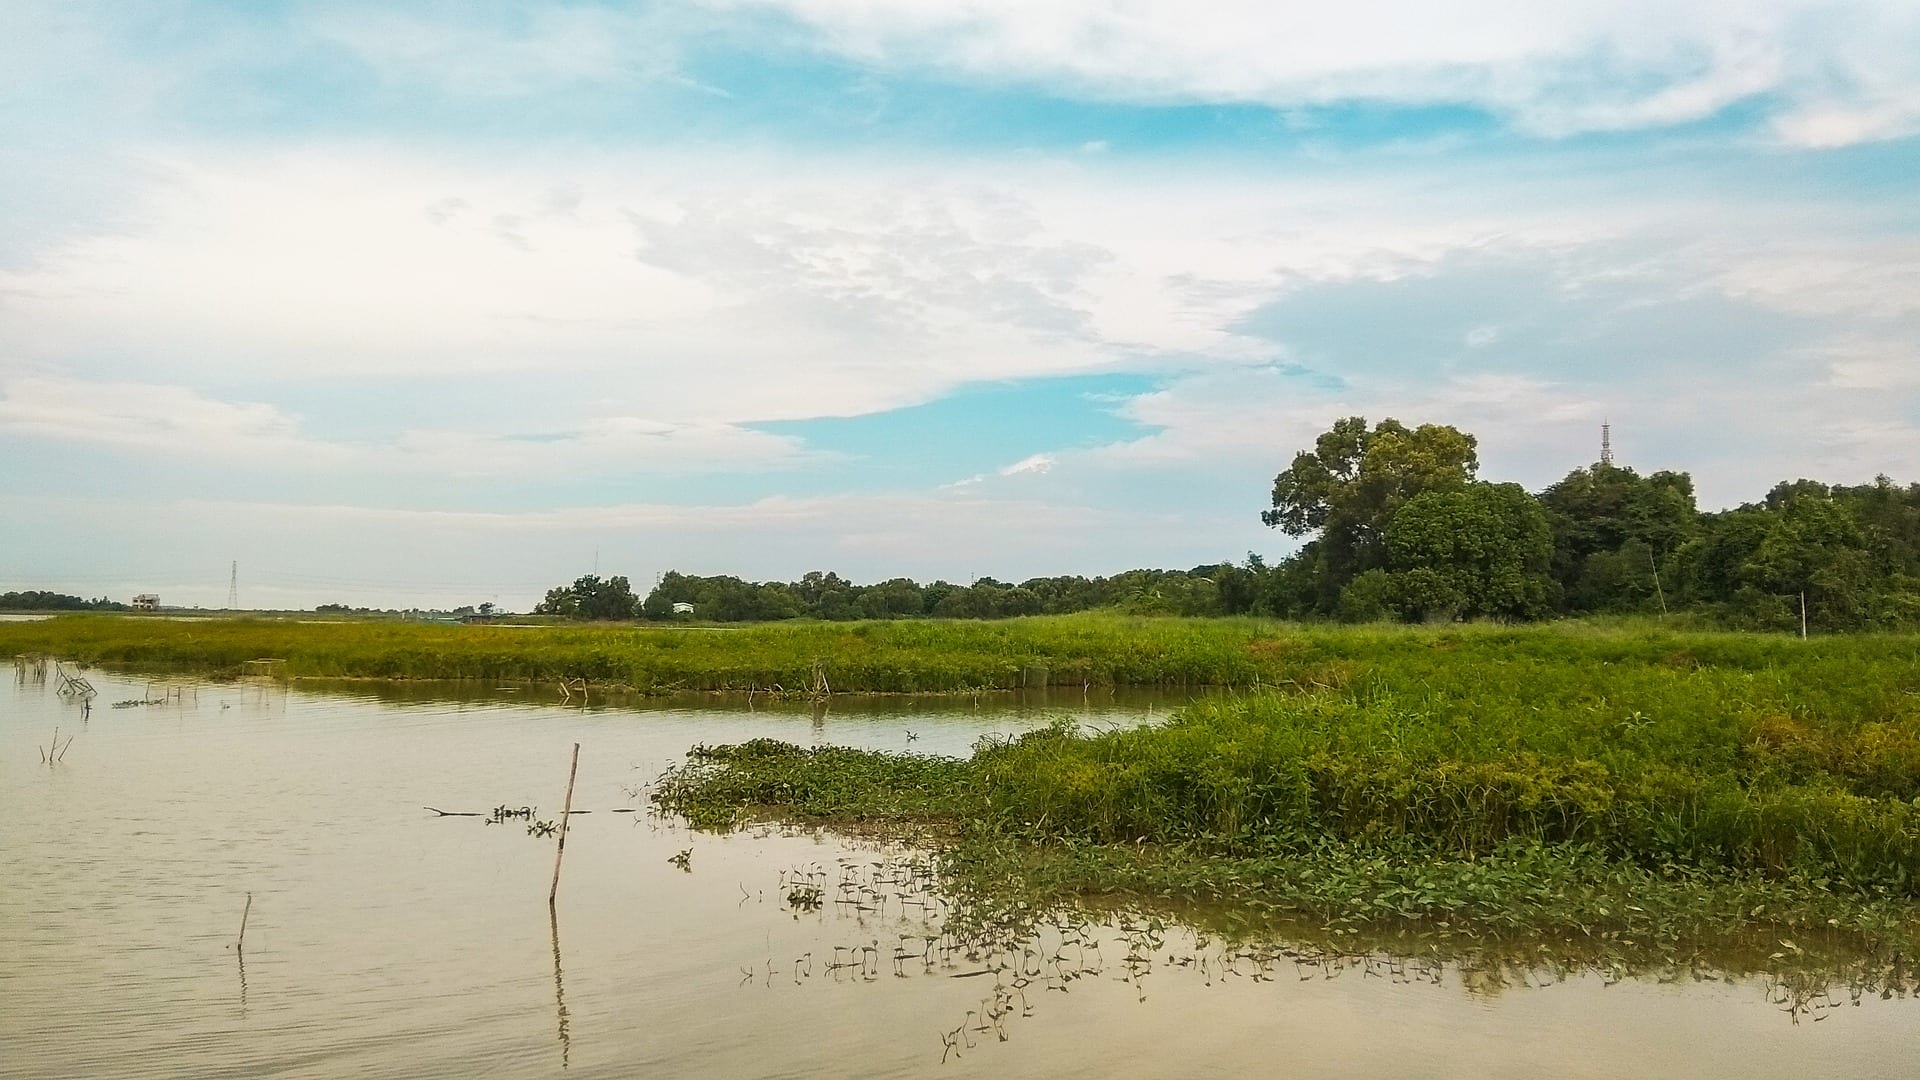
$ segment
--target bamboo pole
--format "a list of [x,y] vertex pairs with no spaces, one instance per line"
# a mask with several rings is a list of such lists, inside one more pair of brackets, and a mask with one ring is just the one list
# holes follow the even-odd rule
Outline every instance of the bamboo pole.
[[556,860],[549,897],[550,908],[557,902],[557,891],[567,832],[579,752],[579,743],[574,743],[568,783],[560,826],[556,855]]
[[250,890],[247,894],[246,906],[243,910],[243,918],[235,950],[244,950],[244,937],[251,906],[251,893]]

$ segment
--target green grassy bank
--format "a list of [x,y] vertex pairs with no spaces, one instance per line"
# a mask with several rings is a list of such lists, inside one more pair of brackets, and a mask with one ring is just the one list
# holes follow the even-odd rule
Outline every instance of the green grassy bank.
[[926,831],[943,843],[950,864],[1041,904],[1052,898],[1113,893],[1261,905],[1342,925],[1415,920],[1497,932],[1572,933],[1595,940],[1671,943],[1769,925],[1790,936],[1838,935],[1877,950],[1920,946],[1920,638],[1866,637],[1821,641],[1564,626],[1523,629],[1288,631],[1246,643],[1272,688],[1196,703],[1162,726],[1088,735],[1056,726],[954,761],[760,743],[705,750],[659,785],[658,801],[708,828],[756,817]]
[[1501,678],[1530,666],[1561,673],[1532,687],[1565,698],[1602,684],[1652,699],[1676,686],[1697,697],[1749,692],[1745,677],[1798,680],[1807,707],[1857,715],[1864,694],[1903,692],[1920,657],[1920,636],[1862,635],[1799,641],[1785,636],[1668,630],[1651,623],[1561,623],[1522,627],[1310,627],[1252,618],[1184,619],[1088,614],[1002,620],[912,620],[847,623],[791,622],[727,628],[612,625],[480,626],[377,621],[205,620],[88,615],[0,624],[0,654],[34,652],[146,670],[236,675],[247,660],[280,657],[291,677],[540,680],[578,677],[644,691],[805,689],[823,672],[834,692],[911,693],[1006,689],[1035,685],[1204,685],[1237,688],[1342,688],[1355,692],[1423,693],[1456,679]]
[[951,692],[1037,685],[1131,684],[1250,685],[1257,679],[1306,670],[1297,664],[1275,664],[1254,646],[1281,632],[1275,623],[1248,619],[1194,621],[1088,616],[1007,620],[765,624],[735,628],[602,626],[516,627],[380,622],[305,622],[239,619],[201,621],[101,616],[74,616],[0,625],[0,654],[37,651],[95,663],[214,674],[237,673],[244,662],[258,658],[284,658],[289,676],[409,679],[554,680],[573,677],[644,691],[810,689],[821,674],[834,692]]

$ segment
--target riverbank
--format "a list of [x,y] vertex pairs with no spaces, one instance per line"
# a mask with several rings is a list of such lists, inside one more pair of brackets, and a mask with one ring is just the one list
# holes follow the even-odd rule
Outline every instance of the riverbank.
[[459,679],[553,683],[573,679],[640,692],[743,691],[786,693],[951,693],[1055,686],[1212,686],[1237,690],[1343,688],[1413,692],[1438,670],[1468,671],[1497,678],[1514,665],[1544,665],[1570,672],[1567,690],[1577,692],[1588,674],[1603,670],[1657,684],[1704,672],[1710,681],[1732,674],[1789,670],[1852,701],[1862,680],[1911,679],[1920,637],[1865,634],[1804,641],[1777,635],[1668,630],[1656,623],[1556,623],[1522,627],[1303,626],[1253,618],[1179,619],[1094,614],[990,621],[946,620],[758,624],[724,629],[623,624],[522,627],[354,621],[309,622],[236,618],[198,620],[81,615],[0,625],[0,654],[35,652],[143,671],[235,676],[256,658],[282,659],[278,672],[290,678]]

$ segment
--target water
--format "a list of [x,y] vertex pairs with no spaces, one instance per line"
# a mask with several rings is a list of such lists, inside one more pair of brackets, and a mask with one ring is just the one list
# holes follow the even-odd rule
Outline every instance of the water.
[[[735,701],[565,707],[490,688],[199,686],[88,673],[100,692],[90,717],[30,679],[0,684],[0,1074],[8,1077],[429,1076],[1250,1076],[1913,1076],[1920,1003],[1871,999],[1790,1019],[1757,982],[1665,985],[1578,975],[1558,984],[1469,993],[1457,971],[1230,960],[1175,928],[1139,969],[1126,963],[1127,933],[1099,927],[1099,949],[1042,943],[1047,960],[996,1019],[992,977],[954,951],[894,960],[900,934],[920,930],[922,909],[834,904],[839,879],[891,878],[868,894],[914,892],[885,850],[769,829],[725,838],[692,834],[640,812],[643,784],[694,744],[759,737],[960,754],[982,733],[1027,730],[1064,711],[1104,723],[1133,723],[1166,713],[1167,699],[856,702],[823,714]],[[555,847],[515,824],[431,815],[422,806],[473,812],[526,804],[557,818],[572,743],[582,745],[575,808],[555,913],[545,903]],[[792,874],[828,881],[820,911],[794,910],[785,897]],[[56,767],[39,763],[56,725],[74,742]],[[169,703],[112,709],[112,701],[165,697]],[[244,952],[232,948],[251,891]],[[668,860],[690,849],[686,872]]]

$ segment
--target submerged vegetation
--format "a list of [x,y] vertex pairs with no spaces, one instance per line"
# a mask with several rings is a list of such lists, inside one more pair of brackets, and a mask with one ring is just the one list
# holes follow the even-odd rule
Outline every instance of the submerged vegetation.
[[982,746],[966,760],[757,743],[701,750],[657,787],[656,800],[704,828],[761,818],[906,830],[937,838],[957,879],[1038,907],[1092,894],[1222,902],[1312,918],[1333,929],[1411,923],[1463,934],[1541,934],[1668,954],[1693,940],[1738,938],[1761,926],[1796,944],[1836,938],[1884,959],[1920,946],[1920,659],[1914,638],[1866,637],[1816,643],[1721,634],[1489,629],[1445,632],[1300,631],[1256,645],[1297,674],[1277,688],[1197,702],[1165,725],[1088,734],[1060,725]]

